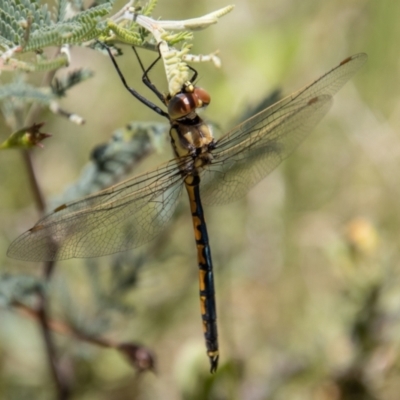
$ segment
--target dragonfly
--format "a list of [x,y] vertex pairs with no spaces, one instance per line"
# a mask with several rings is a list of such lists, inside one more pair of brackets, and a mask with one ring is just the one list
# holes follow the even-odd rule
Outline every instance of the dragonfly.
[[199,293],[202,324],[211,374],[217,370],[219,357],[217,318],[213,268],[210,245],[203,208],[203,204],[209,205],[222,204],[238,200],[290,155],[328,111],[332,103],[332,97],[361,67],[367,61],[367,55],[362,53],[346,58],[340,64],[306,87],[286,97],[248,119],[231,130],[219,139],[215,139],[211,128],[198,114],[197,110],[210,103],[210,96],[206,90],[195,85],[197,74],[195,70],[191,79],[184,83],[180,91],[173,95],[163,95],[149,79],[148,72],[160,57],[145,70],[136,52],[143,73],[142,82],[153,91],[165,107],[166,111],[150,101],[128,85],[113,56],[108,49],[112,61],[125,88],[138,100],[170,122],[170,139],[175,157],[152,171],[139,175],[99,192],[58,207],[50,214],[42,218],[30,229],[17,238],[9,247],[8,256],[27,261],[53,261],[74,258],[98,257],[131,249],[152,240],[167,224],[173,214],[183,187],[188,195],[196,245],[199,274]]

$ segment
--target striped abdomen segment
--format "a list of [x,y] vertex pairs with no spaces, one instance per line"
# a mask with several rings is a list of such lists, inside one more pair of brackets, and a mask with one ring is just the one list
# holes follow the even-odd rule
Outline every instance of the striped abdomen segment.
[[189,176],[185,181],[190,203],[197,250],[198,257],[199,277],[200,301],[201,312],[203,328],[207,350],[207,354],[210,361],[210,371],[215,372],[218,366],[218,357],[219,359],[216,307],[214,285],[213,268],[207,230],[200,197],[199,184],[200,180],[198,176]]

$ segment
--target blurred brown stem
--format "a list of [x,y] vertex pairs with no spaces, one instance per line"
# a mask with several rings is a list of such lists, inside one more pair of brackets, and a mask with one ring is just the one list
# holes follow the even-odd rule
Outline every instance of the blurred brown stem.
[[[42,332],[46,350],[48,361],[57,389],[59,400],[65,400],[69,398],[69,386],[58,365],[55,347],[49,327],[49,320],[47,310],[47,301],[45,292],[39,289],[38,296],[37,315]],[[46,206],[44,198],[37,179],[33,163],[31,151],[23,151],[23,157],[36,205],[41,215],[45,212]],[[32,105],[24,122],[23,126],[31,126],[37,119],[43,107],[38,102]],[[46,262],[43,267],[43,275],[45,280],[49,281],[55,266],[54,262]],[[42,81],[42,86],[49,86],[54,77],[56,71],[54,70],[46,73]]]
[[[107,338],[88,336],[81,332],[60,321],[56,321],[46,318],[47,324],[47,333],[49,330],[81,340],[91,344],[105,348],[111,348],[116,350],[123,354],[130,364],[134,366],[139,372],[154,370],[154,358],[151,352],[139,343],[130,342],[126,343],[117,342]],[[43,310],[36,310],[18,302],[14,302],[13,304],[15,308],[19,309],[21,313],[31,318],[43,321],[44,319],[40,314]],[[67,388],[66,381],[63,387]]]
[[[119,344],[111,340],[87,336],[77,331],[66,324],[62,322],[49,319],[47,319],[47,330],[51,330],[54,332],[73,337],[86,342],[106,348],[117,348]],[[36,320],[40,320],[41,318],[40,314],[42,310],[31,308],[24,304],[18,302],[14,302],[13,304],[15,308],[19,309],[21,313],[32,318]]]

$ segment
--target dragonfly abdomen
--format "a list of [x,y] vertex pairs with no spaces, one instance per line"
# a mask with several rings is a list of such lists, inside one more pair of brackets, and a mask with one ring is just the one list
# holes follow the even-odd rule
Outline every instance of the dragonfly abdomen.
[[207,230],[201,201],[199,188],[200,178],[196,175],[187,177],[185,181],[190,203],[197,250],[199,274],[199,287],[200,305],[203,328],[208,356],[210,363],[210,371],[215,372],[218,366],[219,353],[218,344],[217,317],[215,296],[213,268]]

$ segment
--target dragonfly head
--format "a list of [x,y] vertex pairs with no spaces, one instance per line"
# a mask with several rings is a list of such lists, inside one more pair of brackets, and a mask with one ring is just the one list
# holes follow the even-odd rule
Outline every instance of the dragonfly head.
[[192,82],[186,82],[183,86],[182,90],[171,98],[168,102],[168,113],[171,119],[174,120],[180,119],[188,116],[192,113],[198,108],[206,107],[210,102],[210,96],[207,91],[199,87],[194,86]]

